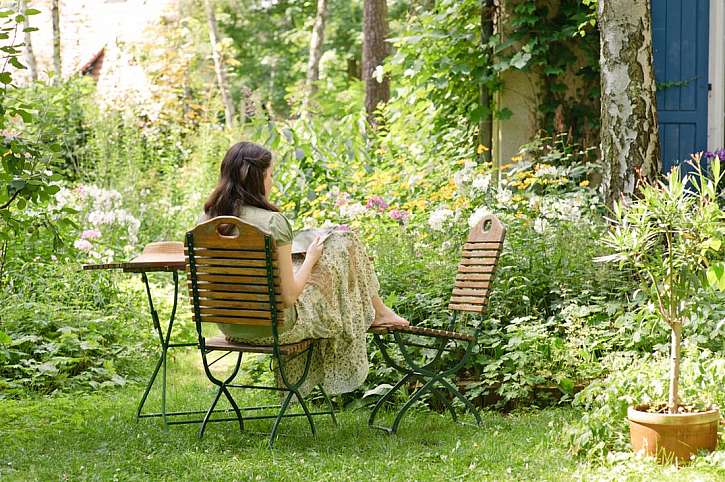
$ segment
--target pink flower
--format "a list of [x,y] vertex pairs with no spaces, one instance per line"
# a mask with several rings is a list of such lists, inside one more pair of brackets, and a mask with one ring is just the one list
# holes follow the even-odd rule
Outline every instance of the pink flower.
[[410,213],[404,210],[393,209],[389,213],[390,218],[402,224],[404,224],[408,221],[410,214]]
[[337,198],[335,204],[336,207],[340,207],[349,204],[350,195],[346,192],[342,192],[340,193],[339,193]]
[[90,229],[92,230],[84,230],[81,234],[80,238],[85,240],[86,239],[97,239],[101,237],[101,233],[100,231],[95,229]]
[[341,224],[336,227],[336,231],[341,232],[347,232],[351,231],[349,225],[345,224]]
[[381,196],[373,196],[368,199],[366,206],[367,209],[376,209],[382,212],[383,211],[388,208],[388,205]]
[[92,244],[88,241],[84,239],[79,239],[74,242],[74,247],[79,250],[84,251],[88,251],[92,248]]

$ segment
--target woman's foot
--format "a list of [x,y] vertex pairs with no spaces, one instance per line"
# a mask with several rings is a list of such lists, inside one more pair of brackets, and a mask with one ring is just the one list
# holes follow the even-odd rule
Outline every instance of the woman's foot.
[[373,328],[392,328],[409,326],[409,322],[395,313],[394,311],[389,308],[385,307],[385,309],[378,312],[376,310],[376,315],[371,326]]

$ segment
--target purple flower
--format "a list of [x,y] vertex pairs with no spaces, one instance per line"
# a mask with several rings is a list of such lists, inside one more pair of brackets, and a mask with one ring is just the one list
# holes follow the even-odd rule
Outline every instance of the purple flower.
[[410,213],[404,210],[393,209],[389,213],[390,218],[402,224],[406,223],[409,218],[410,214]]
[[366,206],[367,209],[376,209],[382,212],[383,211],[388,208],[388,205],[381,196],[373,196],[368,199]]
[[341,232],[348,232],[351,230],[348,224],[341,224],[336,227],[336,231]]

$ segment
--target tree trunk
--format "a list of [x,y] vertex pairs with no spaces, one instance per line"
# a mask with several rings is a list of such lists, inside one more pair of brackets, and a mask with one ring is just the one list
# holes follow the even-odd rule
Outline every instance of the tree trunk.
[[59,0],[52,0],[51,5],[52,21],[53,43],[53,56],[55,76],[53,84],[58,84],[62,78],[61,50],[60,35],[60,23]]
[[232,128],[234,124],[235,114],[235,109],[229,89],[228,80],[219,49],[219,38],[216,18],[213,4],[213,0],[204,0],[209,29],[209,35],[211,46],[212,56],[215,68],[218,86],[221,94],[225,112],[225,123],[227,128]]
[[380,82],[373,75],[377,68],[382,65],[388,53],[388,47],[385,41],[388,34],[387,11],[386,0],[364,0],[363,25],[363,56],[362,77],[365,84],[365,107],[370,125],[376,125],[374,113],[379,104],[387,102],[390,96],[388,76],[383,76]]
[[[479,120],[479,125],[478,144],[483,147],[479,155],[481,161],[487,162],[492,160],[493,131],[493,119],[491,107],[491,95],[488,87],[484,82],[479,82],[479,104],[488,108],[488,113]],[[481,4],[480,19],[480,42],[482,50],[487,49],[486,45],[493,34],[493,20],[494,8],[492,0],[483,0]],[[493,159],[494,183],[494,187],[498,186],[498,177],[499,172],[498,159]],[[482,56],[485,62],[490,65],[491,57],[490,50],[486,55]]]
[[27,0],[20,0],[19,9],[24,18],[24,40],[26,51],[26,59],[32,81],[34,82],[38,80],[37,65],[36,58],[32,47],[31,32],[27,31],[30,28],[29,17],[26,13],[27,9]]
[[601,71],[601,151],[604,167],[602,186],[606,201],[609,206],[623,197],[627,198],[635,195],[640,181],[654,179],[659,170],[659,147],[652,45],[650,1],[608,0],[598,3],[598,18],[601,37],[600,63]]
[[317,11],[310,42],[309,58],[307,67],[306,86],[302,108],[303,115],[307,115],[311,98],[317,92],[317,86],[316,84],[319,79],[319,66],[324,40],[324,34],[327,11],[327,0],[318,0],[317,5]]
[[671,342],[671,365],[670,374],[669,397],[668,407],[670,413],[676,413],[679,406],[679,399],[678,392],[680,373],[680,362],[681,340],[682,322],[676,322],[672,325]]

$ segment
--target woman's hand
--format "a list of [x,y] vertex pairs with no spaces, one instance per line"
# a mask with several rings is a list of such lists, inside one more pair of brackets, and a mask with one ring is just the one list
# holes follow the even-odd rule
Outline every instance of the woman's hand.
[[309,246],[306,252],[305,263],[309,263],[310,267],[314,266],[317,262],[321,256],[323,251],[324,246],[324,242],[325,236],[317,235]]

